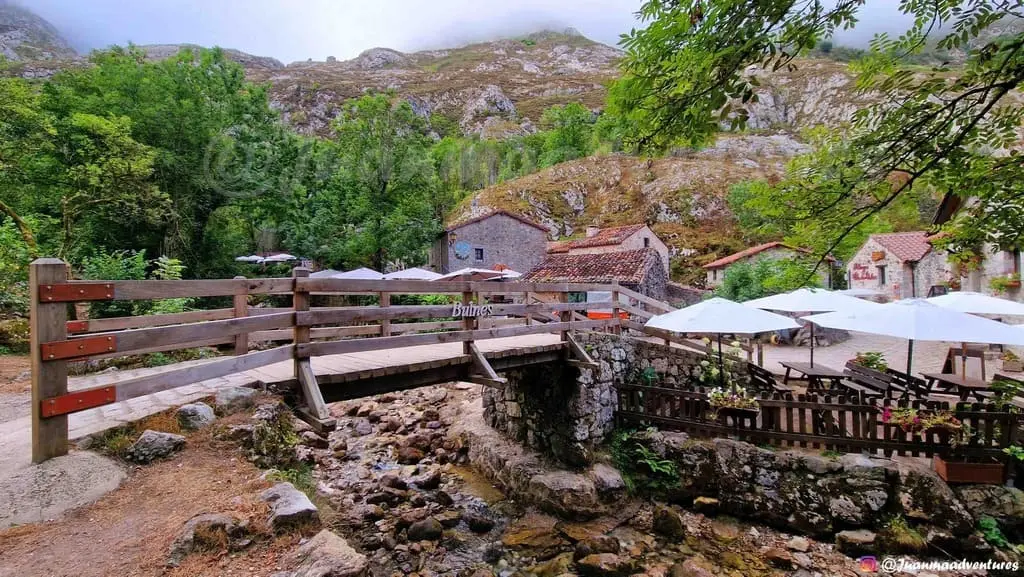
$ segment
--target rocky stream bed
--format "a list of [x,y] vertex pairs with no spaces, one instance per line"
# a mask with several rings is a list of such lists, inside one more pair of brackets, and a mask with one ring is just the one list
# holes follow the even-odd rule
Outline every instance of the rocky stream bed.
[[[331,410],[338,418],[338,428],[325,439],[308,429],[300,431],[299,457],[311,465],[318,497],[329,502],[337,517],[323,520],[368,560],[367,572],[375,577],[404,575],[423,576],[606,576],[646,575],[680,577],[787,575],[812,576],[860,576],[857,561],[839,551],[835,545],[728,518],[627,497],[618,500],[601,515],[555,516],[536,509],[506,494],[483,476],[469,459],[470,448],[456,432],[480,417],[479,411],[465,409],[480,405],[479,386],[457,383],[333,405]],[[603,489],[625,491],[614,470],[606,466]],[[561,483],[557,466],[538,459],[555,484]],[[920,572],[920,576],[966,574]],[[559,488],[533,487],[537,491]]]

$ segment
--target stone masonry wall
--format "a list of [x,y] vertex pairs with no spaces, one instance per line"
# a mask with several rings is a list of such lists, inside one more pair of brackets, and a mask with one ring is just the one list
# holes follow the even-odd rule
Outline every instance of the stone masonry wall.
[[503,389],[486,388],[483,395],[484,419],[490,426],[533,449],[546,453],[565,463],[575,466],[584,466],[592,461],[593,451],[613,429],[617,404],[616,385],[638,380],[640,372],[651,366],[660,375],[660,386],[672,386],[685,382],[701,370],[700,362],[704,357],[694,352],[624,336],[601,333],[578,333],[577,338],[598,365],[598,369],[578,368],[562,363],[552,363],[504,372],[508,382]]

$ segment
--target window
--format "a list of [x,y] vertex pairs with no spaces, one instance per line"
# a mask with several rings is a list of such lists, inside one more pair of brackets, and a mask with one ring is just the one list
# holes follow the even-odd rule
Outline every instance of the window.
[[712,272],[712,280],[718,281],[718,269],[713,269]]
[[1019,248],[1013,250],[1012,255],[1012,274],[1020,275],[1021,271],[1021,251]]
[[474,254],[475,260],[480,261],[484,260],[484,249],[482,248],[475,248],[474,250]]
[[886,266],[882,265],[883,266],[877,266],[879,286],[886,286]]
[[650,246],[650,238],[646,237],[644,239],[644,248],[649,248]]
[[567,295],[567,302],[572,303],[583,303],[587,302],[587,292],[568,292]]

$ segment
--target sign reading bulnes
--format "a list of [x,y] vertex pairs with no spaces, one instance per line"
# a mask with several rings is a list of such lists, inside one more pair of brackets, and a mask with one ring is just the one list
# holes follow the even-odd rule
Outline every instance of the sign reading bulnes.
[[493,305],[488,305],[456,304],[453,307],[451,317],[482,317],[491,316],[493,313]]

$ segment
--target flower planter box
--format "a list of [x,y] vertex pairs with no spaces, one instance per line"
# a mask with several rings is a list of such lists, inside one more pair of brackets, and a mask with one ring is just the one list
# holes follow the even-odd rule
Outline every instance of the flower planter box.
[[1004,483],[1005,475],[1005,464],[995,462],[987,463],[979,463],[955,461],[948,461],[936,454],[933,458],[933,468],[942,479],[948,483],[983,484],[993,484],[1000,485]]
[[1021,281],[1019,280],[1010,280],[1005,283],[1006,288],[1016,289],[1021,287]]
[[1010,372],[1020,372],[1024,371],[1024,361],[1020,360],[1002,360],[1002,370]]

